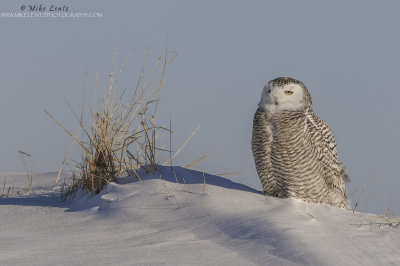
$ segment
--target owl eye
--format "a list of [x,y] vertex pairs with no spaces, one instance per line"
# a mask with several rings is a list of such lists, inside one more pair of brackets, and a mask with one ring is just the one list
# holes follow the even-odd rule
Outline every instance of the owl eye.
[[272,90],[268,90],[268,93],[272,92],[270,91]]
[[293,91],[285,91],[284,93],[288,95],[294,94],[293,93]]

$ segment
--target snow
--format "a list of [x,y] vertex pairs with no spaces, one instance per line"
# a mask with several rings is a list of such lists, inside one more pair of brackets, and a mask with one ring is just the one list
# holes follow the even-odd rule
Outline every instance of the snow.
[[[176,179],[169,167],[161,167],[155,174],[142,174],[142,182],[131,177],[109,185],[107,190],[95,196],[79,195],[73,200],[61,202],[59,190],[51,190],[57,173],[46,173],[35,176],[32,193],[23,193],[0,199],[0,265],[305,265],[400,265],[400,225],[394,218],[390,220],[371,214],[353,212],[322,204],[313,204],[294,199],[281,199],[262,196],[261,192],[220,177],[175,166]],[[15,181],[22,187],[26,179],[23,173],[0,173],[0,179],[7,175],[7,183]]]

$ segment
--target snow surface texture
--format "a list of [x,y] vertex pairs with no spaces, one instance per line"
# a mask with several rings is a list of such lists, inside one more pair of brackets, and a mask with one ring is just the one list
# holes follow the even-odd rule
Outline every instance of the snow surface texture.
[[[305,265],[400,265],[400,228],[398,223],[392,223],[374,215],[352,212],[322,204],[309,204],[298,200],[264,197],[260,192],[224,178],[182,168],[174,167],[177,180],[169,167],[163,167],[154,175],[143,176],[141,183],[134,178],[121,179],[119,184],[110,184],[107,190],[93,197],[81,196],[66,202],[60,202],[59,192],[49,190],[55,179],[55,174],[48,173],[38,176],[34,181],[33,194],[0,198],[0,265]],[[7,175],[7,180],[23,180],[24,176],[20,173],[1,173],[0,177]],[[34,185],[39,182],[41,187]]]

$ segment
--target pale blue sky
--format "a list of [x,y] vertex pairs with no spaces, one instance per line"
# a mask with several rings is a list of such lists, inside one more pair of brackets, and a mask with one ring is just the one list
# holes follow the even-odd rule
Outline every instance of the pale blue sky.
[[[106,1],[71,1],[65,4],[73,12],[101,12],[104,17],[95,19],[28,19],[0,19],[1,46],[0,53],[1,92],[0,103],[1,138],[0,145],[0,170],[22,170],[23,165],[18,156],[19,149],[32,153],[36,171],[58,170],[71,139],[47,117],[42,108],[47,109],[74,132],[77,125],[63,100],[64,96],[78,108],[81,99],[85,70],[89,73],[89,89],[93,87],[96,73],[105,81],[111,69],[112,52],[117,38],[119,42],[117,65],[121,63],[132,48],[137,48],[127,68],[125,83],[133,87],[147,47],[152,47],[155,56],[163,49],[166,32],[169,37],[169,49],[179,54],[167,72],[161,118],[167,119],[170,98],[173,104],[174,144],[179,145],[199,124],[202,128],[174,163],[183,165],[206,153],[211,155],[196,168],[212,173],[239,171],[243,173],[231,179],[261,189],[255,169],[250,148],[252,118],[264,83],[279,76],[290,76],[303,81],[308,87],[313,98],[315,112],[329,124],[336,137],[340,158],[348,169],[353,182],[347,186],[350,193],[372,176],[372,180],[366,187],[361,205],[368,201],[363,209],[372,212],[384,213],[389,207],[399,216],[400,187],[399,152],[400,148],[399,87],[400,40],[399,25],[400,1],[270,1]],[[18,12],[21,5],[33,4],[27,2],[3,1],[0,5],[0,12]],[[76,149],[72,155],[76,160],[81,157]],[[36,3],[50,6],[53,2],[41,1]]]

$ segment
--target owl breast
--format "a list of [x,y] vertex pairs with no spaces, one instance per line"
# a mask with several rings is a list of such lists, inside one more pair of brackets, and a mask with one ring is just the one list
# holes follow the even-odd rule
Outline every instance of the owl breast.
[[310,134],[308,134],[306,119],[304,113],[282,113],[274,116],[270,123],[270,128],[272,135],[271,148],[271,162],[273,174],[277,181],[277,191],[279,191],[276,196],[283,197],[293,197],[314,202],[321,202],[328,193],[322,174],[323,167],[318,162],[319,154],[311,138]]

